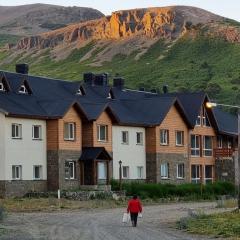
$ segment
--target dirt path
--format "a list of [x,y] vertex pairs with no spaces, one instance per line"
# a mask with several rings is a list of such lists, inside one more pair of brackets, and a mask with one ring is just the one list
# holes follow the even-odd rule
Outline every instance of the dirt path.
[[204,236],[205,237],[192,236],[186,233],[174,229],[174,222],[184,216],[188,215],[189,210],[193,209],[203,211],[207,213],[223,211],[223,210],[215,208],[215,203],[183,203],[179,204],[173,204],[145,207],[144,210],[143,218],[139,219],[139,223],[137,228],[130,227],[130,224],[124,225],[121,222],[122,214],[124,209],[93,210],[89,211],[85,211],[81,210],[72,212],[68,211],[66,212],[42,213],[25,213],[9,214],[3,225],[7,229],[7,233],[0,237],[1,240],[30,240],[34,239],[41,240],[129,240],[184,240],[194,239],[198,240],[211,239]]

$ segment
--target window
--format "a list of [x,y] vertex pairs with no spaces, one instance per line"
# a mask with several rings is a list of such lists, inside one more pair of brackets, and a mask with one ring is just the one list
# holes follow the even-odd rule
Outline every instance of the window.
[[13,165],[12,168],[12,179],[15,180],[21,180],[22,176],[22,166],[20,165]]
[[143,167],[142,166],[138,166],[137,169],[137,178],[139,179],[143,179]]
[[200,183],[201,179],[201,165],[192,165],[191,167],[191,171],[192,183]]
[[161,170],[160,168],[161,174],[161,178],[164,179],[168,179],[169,177],[169,163],[163,163],[165,164],[161,164]]
[[1,81],[0,83],[0,91],[5,91],[5,88],[3,83]]
[[97,128],[97,135],[98,141],[107,141],[107,136],[108,132],[107,125],[98,125]]
[[222,136],[217,136],[217,147],[221,149],[223,146],[223,141]]
[[232,139],[229,137],[228,136],[227,143],[227,148],[230,149],[232,148]]
[[182,131],[176,131],[176,146],[183,146],[184,144],[184,132]]
[[136,135],[136,141],[137,145],[143,145],[143,132],[137,132]]
[[123,166],[122,169],[122,177],[125,179],[129,179],[129,166]]
[[79,89],[78,89],[76,94],[81,96],[85,95],[85,92],[82,86],[81,85]]
[[42,166],[38,165],[34,166],[33,167],[33,179],[38,180],[42,179]]
[[128,131],[122,131],[122,144],[129,144],[129,138]]
[[212,169],[212,165],[206,165],[205,168],[205,183],[212,183],[213,179],[212,176],[213,176],[212,171],[213,167]]
[[14,139],[18,139],[22,138],[22,125],[20,124],[14,124],[16,123],[12,124],[12,138]]
[[168,145],[169,139],[168,140],[169,136],[169,131],[164,129],[161,129],[160,132],[160,144],[163,145]]
[[28,93],[26,86],[24,84],[22,85],[21,86],[19,90],[19,93],[26,94]]
[[69,179],[72,180],[76,178],[76,162],[74,161],[66,161],[65,164],[65,179]]
[[196,135],[191,135],[191,156],[200,156],[200,136]]
[[75,123],[64,123],[64,140],[70,141],[75,140]]
[[212,146],[212,137],[210,136],[204,136],[203,139],[203,150],[204,156],[212,156],[213,151]]
[[209,121],[207,113],[205,108],[203,106],[202,115],[202,122],[203,126],[211,127],[209,126],[211,126]]
[[198,115],[196,122],[196,126],[200,126],[201,124],[201,115]]
[[177,178],[179,179],[183,179],[185,176],[184,168],[184,164],[177,164]]
[[42,137],[42,129],[40,125],[33,125],[32,128],[32,139],[36,140],[40,140]]

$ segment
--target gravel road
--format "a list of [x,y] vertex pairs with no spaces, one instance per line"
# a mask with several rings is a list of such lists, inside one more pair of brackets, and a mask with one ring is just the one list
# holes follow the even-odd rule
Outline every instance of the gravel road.
[[190,235],[182,231],[179,231],[174,228],[174,222],[180,218],[188,215],[189,210],[199,210],[208,213],[223,211],[223,210],[215,208],[215,203],[203,203],[190,203],[170,204],[145,207],[142,219],[139,219],[139,223],[137,228],[133,228],[128,224],[122,224],[121,220],[124,209],[103,209],[86,211],[82,210],[76,211],[62,211],[50,213],[10,213],[3,223],[3,227],[7,229],[6,234],[0,236],[1,240],[73,240],[158,240],[187,240],[194,239],[198,240],[211,239],[206,236],[202,237]]

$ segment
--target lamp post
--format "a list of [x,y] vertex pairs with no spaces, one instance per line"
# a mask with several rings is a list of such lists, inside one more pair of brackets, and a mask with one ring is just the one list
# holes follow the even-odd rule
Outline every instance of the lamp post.
[[122,190],[122,162],[120,159],[119,164],[119,188],[121,192]]
[[240,212],[240,106],[234,105],[222,104],[211,102],[207,102],[206,105],[207,108],[211,108],[219,106],[221,106],[233,108],[237,108],[238,110],[238,164],[237,169],[234,170],[239,172],[237,174],[236,176],[238,176],[238,183],[237,181],[238,187],[238,209]]

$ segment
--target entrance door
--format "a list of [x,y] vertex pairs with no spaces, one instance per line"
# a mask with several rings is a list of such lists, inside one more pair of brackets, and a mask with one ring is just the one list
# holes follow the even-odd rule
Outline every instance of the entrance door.
[[97,182],[98,180],[98,184],[106,184],[107,180],[107,166],[106,162],[98,162],[97,168],[98,170],[98,175],[97,175],[98,177]]

